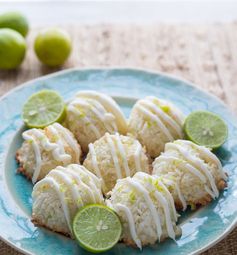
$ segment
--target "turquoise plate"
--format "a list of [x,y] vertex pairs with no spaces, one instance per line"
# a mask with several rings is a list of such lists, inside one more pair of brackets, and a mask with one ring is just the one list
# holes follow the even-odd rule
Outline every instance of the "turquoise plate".
[[15,153],[22,143],[21,134],[24,128],[20,115],[23,104],[30,95],[41,89],[53,89],[58,91],[66,100],[70,98],[79,90],[89,89],[104,92],[114,96],[127,117],[136,98],[141,98],[147,95],[154,95],[171,101],[175,104],[186,114],[194,110],[205,109],[219,114],[229,126],[229,137],[225,144],[216,152],[229,176],[228,187],[217,200],[193,213],[189,212],[184,213],[179,222],[183,233],[181,238],[175,241],[167,240],[160,244],[145,248],[141,251],[119,244],[106,254],[129,255],[142,254],[146,255],[161,254],[170,255],[183,254],[196,254],[206,249],[217,242],[230,232],[235,227],[237,219],[237,121],[223,103],[216,98],[196,88],[186,81],[163,74],[140,70],[125,68],[117,69],[75,69],[63,71],[34,80],[20,86],[0,99],[0,165],[0,236],[5,242],[26,254],[49,255],[55,254],[62,255],[89,254],[76,245],[75,241],[42,228],[35,227],[30,220],[32,202],[31,198],[32,184],[20,175],[16,174],[17,165],[14,159]]

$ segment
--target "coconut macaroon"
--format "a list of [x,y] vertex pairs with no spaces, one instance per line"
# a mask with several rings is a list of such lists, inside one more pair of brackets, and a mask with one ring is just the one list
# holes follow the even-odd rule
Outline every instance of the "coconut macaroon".
[[24,141],[21,147],[16,154],[16,158],[20,165],[18,171],[27,176],[34,183],[43,178],[51,170],[60,165],[65,166],[74,163],[80,163],[81,151],[80,145],[79,145],[71,132],[67,129],[62,126],[58,123],[53,123],[55,124],[50,125],[44,129],[38,129],[34,128],[26,131],[22,134]]
[[117,179],[123,178],[127,176],[132,176],[138,171],[149,172],[149,161],[147,156],[145,150],[138,141],[131,137],[120,135],[117,133],[113,135],[106,133],[104,136],[92,144],[93,143],[89,144],[89,152],[83,164],[86,168],[95,174],[99,177],[103,179],[103,192],[106,193],[111,190],[114,186]]
[[153,175],[163,176],[165,183],[171,192],[176,204],[177,208],[185,210],[188,204],[193,210],[198,205],[205,205],[219,196],[219,190],[224,189],[226,186],[227,177],[218,158],[207,148],[203,146],[199,146],[189,141],[181,140],[165,144],[165,152],[155,159],[153,163]]
[[76,164],[72,164],[65,167],[59,166],[51,171],[48,175],[34,186],[32,194],[33,201],[32,218],[32,222],[36,225],[43,226],[53,231],[72,237],[72,221],[75,215],[80,208],[88,204],[104,204],[103,197],[101,191],[101,180],[94,175],[82,166]]
[[127,134],[127,123],[125,118],[119,107],[115,101],[110,97],[104,94],[93,91],[82,91],[77,93],[75,98],[68,104],[65,124],[72,131],[82,147],[83,152],[88,152],[88,144],[92,143],[101,137],[107,132],[112,134],[113,133],[118,132],[122,134]]
[[174,204],[174,201],[170,193],[159,177],[150,175],[142,172],[138,172],[132,178],[130,177],[118,180],[117,183],[111,193],[111,197],[106,201],[107,205],[116,211],[120,218],[123,226],[123,231],[121,239],[127,244],[134,246],[135,245],[141,249],[142,246],[154,244],[157,240],[161,241],[168,237],[175,239],[176,236],[181,234],[181,229],[175,225],[178,217]]
[[183,126],[184,118],[183,114],[172,104],[164,100],[159,99],[153,96],[149,96],[145,98],[137,101],[132,110],[128,123],[128,133],[129,133],[140,141],[142,145],[146,146],[147,151],[150,156],[154,158],[158,156],[164,149],[165,143],[173,141],[177,139],[182,139],[184,135],[182,127]]

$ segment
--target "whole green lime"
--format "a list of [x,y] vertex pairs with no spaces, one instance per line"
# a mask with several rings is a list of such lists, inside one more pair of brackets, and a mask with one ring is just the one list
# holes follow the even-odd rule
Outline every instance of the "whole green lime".
[[34,47],[37,56],[42,63],[51,67],[60,66],[66,61],[70,54],[71,50],[71,40],[69,34],[65,31],[61,29],[57,28],[51,28],[44,30],[39,33],[35,40]]
[[23,36],[25,37],[27,34],[29,30],[29,25],[28,21],[24,15],[19,12],[8,12],[0,15],[0,28],[10,28],[17,31]]
[[6,28],[2,29],[0,29],[0,69],[14,69],[18,67],[22,62],[25,56],[26,48],[26,43],[24,37],[19,33],[14,30]]

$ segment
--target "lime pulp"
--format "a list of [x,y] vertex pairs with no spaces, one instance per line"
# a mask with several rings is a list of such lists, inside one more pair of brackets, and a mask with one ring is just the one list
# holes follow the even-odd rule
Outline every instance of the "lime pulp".
[[186,119],[184,125],[184,130],[188,139],[199,145],[203,145],[210,148],[214,149],[219,147],[224,143],[226,139],[228,134],[228,130],[227,126],[223,120],[217,115],[211,112],[205,111],[195,111],[190,114]]
[[81,246],[85,249],[89,251],[94,253],[98,253],[106,251],[110,249],[119,241],[122,231],[122,227],[119,219],[115,212],[108,207],[103,205],[93,204],[92,205],[88,205],[82,208],[76,215],[73,221],[73,232],[75,237]]
[[60,95],[56,92],[52,90],[42,90],[32,95],[27,101],[23,107],[22,118],[26,125],[31,128],[43,128],[55,122],[62,122],[64,118],[65,114],[65,104],[63,100]]

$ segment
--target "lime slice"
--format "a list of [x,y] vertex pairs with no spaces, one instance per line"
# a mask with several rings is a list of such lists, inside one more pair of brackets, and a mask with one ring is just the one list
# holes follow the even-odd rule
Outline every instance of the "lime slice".
[[93,205],[88,205],[82,208],[76,215],[73,221],[73,229],[74,235],[77,240],[82,247],[87,250],[94,253],[98,253],[106,251],[112,248],[119,240],[121,235],[122,229],[120,221],[118,217],[115,212],[108,207],[102,205],[92,204]]
[[224,143],[226,139],[228,134],[228,130],[227,126],[223,120],[217,115],[213,113],[206,111],[195,111],[197,112],[193,112],[185,119],[184,129],[188,139],[199,145],[203,145],[213,149],[219,147]]
[[23,107],[23,111],[22,116],[23,120],[28,127],[33,128],[43,128],[55,122],[62,122],[65,114],[65,104],[63,100],[60,95],[56,92],[51,90],[42,90],[32,95],[27,101]]

